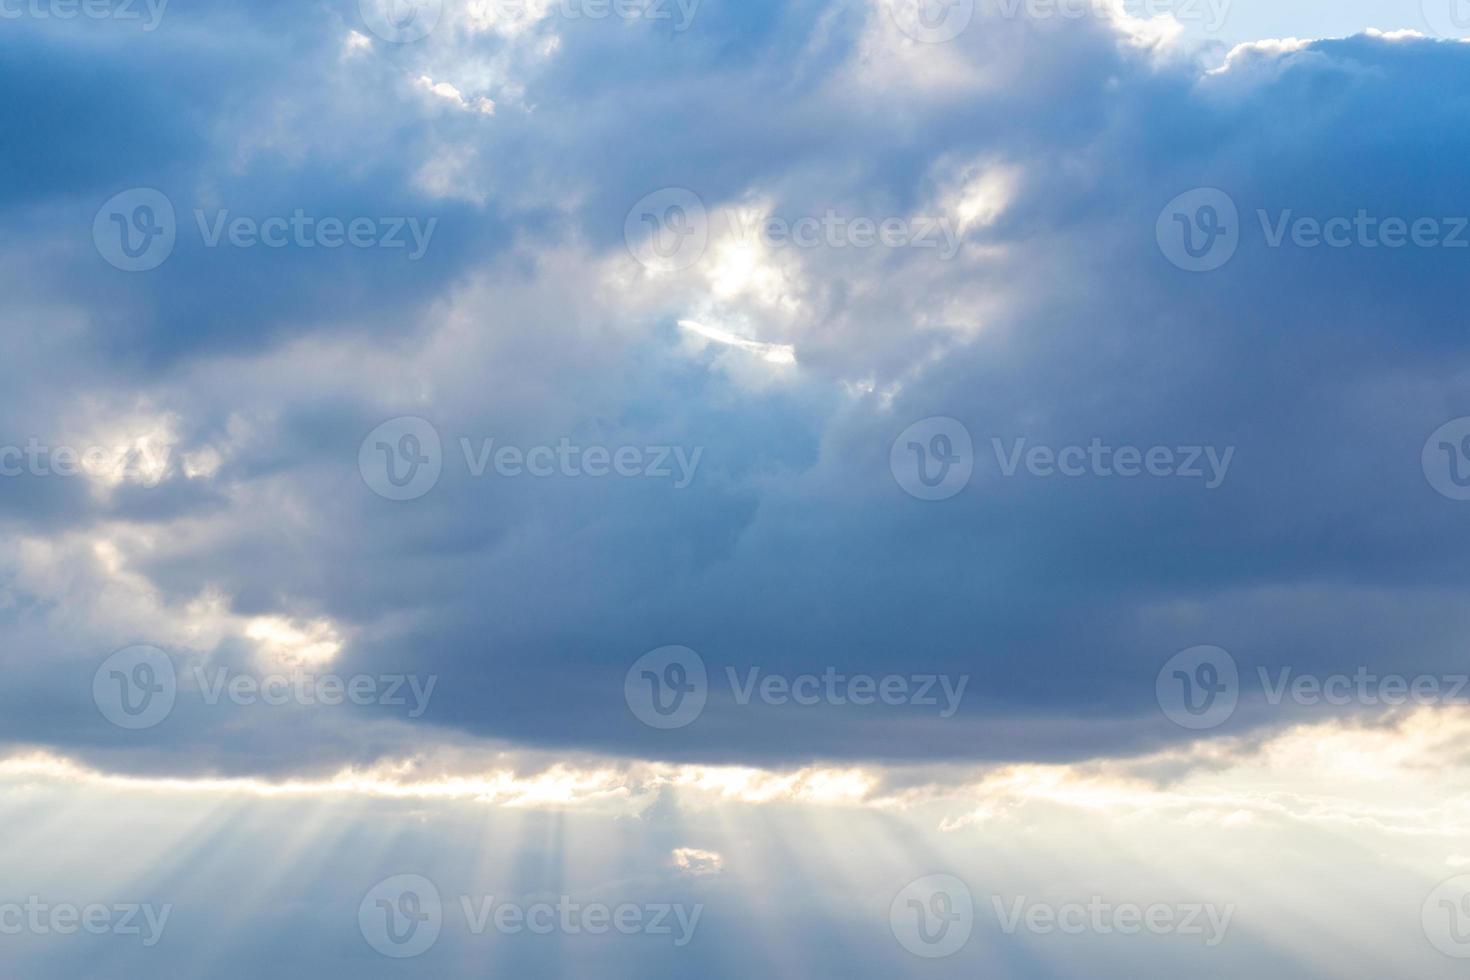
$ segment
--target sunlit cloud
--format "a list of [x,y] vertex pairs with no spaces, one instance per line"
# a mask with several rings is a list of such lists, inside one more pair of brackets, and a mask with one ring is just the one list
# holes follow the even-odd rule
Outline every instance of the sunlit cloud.
[[475,112],[482,115],[494,115],[495,103],[487,97],[479,96],[472,99],[466,98],[460,90],[448,82],[437,82],[428,76],[424,75],[417,78],[415,84],[421,90],[462,110]]
[[263,616],[250,619],[245,626],[245,636],[257,642],[259,653],[274,667],[319,667],[331,662],[342,649],[342,642],[333,624],[327,620],[321,619],[299,624],[280,616]]
[[724,858],[718,853],[701,849],[684,847],[675,849],[672,853],[672,859],[675,867],[686,874],[696,877],[718,874],[724,870]]
[[679,326],[711,342],[751,353],[770,363],[785,365],[796,363],[795,349],[792,345],[770,343],[744,338],[715,327],[708,326],[693,320],[679,320]]
[[1462,748],[1470,734],[1470,709],[1424,708],[1384,720],[1338,719],[1296,726],[1264,739],[1211,739],[1150,755],[1063,764],[823,767],[783,770],[730,766],[674,764],[631,759],[537,762],[535,755],[497,750],[489,753],[493,768],[476,768],[477,751],[462,749],[343,769],[327,778],[222,778],[130,775],[98,769],[47,751],[23,750],[0,760],[0,778],[40,780],[107,787],[121,791],[273,797],[354,797],[456,801],[519,809],[562,809],[637,814],[671,791],[683,806],[778,806],[922,813],[938,829],[954,833],[1026,820],[1035,809],[1055,808],[1116,818],[1165,818],[1224,828],[1285,819],[1303,825],[1353,827],[1387,835],[1442,840],[1448,846],[1441,860],[1448,866],[1459,852],[1447,844],[1470,833],[1470,757]]

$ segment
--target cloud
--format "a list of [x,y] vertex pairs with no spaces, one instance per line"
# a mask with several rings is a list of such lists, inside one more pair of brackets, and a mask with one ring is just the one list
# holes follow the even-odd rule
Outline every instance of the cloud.
[[442,99],[465,111],[472,111],[484,115],[493,115],[495,110],[494,102],[482,96],[472,100],[466,99],[459,89],[446,82],[436,82],[427,75],[421,75],[414,84],[432,96]]
[[724,866],[724,859],[719,853],[688,847],[676,848],[672,853],[673,864],[681,871],[693,877],[698,877],[722,873]]
[[765,343],[742,338],[717,328],[707,326],[691,320],[679,320],[679,326],[707,340],[752,353],[773,364],[794,364],[796,360],[792,345]]
[[[1112,16],[1040,23],[988,13],[951,43],[924,46],[902,33],[883,6],[801,3],[700,10],[696,28],[538,18],[516,28],[451,18],[419,46],[370,42],[347,7],[252,19],[207,6],[185,36],[154,35],[155,57],[134,64],[123,41],[80,45],[26,23],[15,32],[16,126],[42,125],[34,106],[86,104],[55,137],[71,169],[6,183],[5,216],[23,230],[3,264],[16,369],[3,403],[13,436],[171,450],[147,480],[2,479],[6,661],[21,679],[3,698],[3,736],[87,761],[186,777],[207,763],[228,778],[276,778],[390,757],[409,728],[532,747],[771,771],[945,762],[1055,764],[1164,750],[1188,737],[1159,714],[1156,671],[1178,649],[1215,642],[1251,668],[1453,670],[1463,629],[1460,513],[1426,483],[1419,458],[1427,434],[1467,409],[1458,252],[1270,248],[1257,214],[1451,216],[1460,212],[1461,106],[1421,94],[1456,89],[1470,70],[1466,47],[1405,36],[1266,44],[1202,56],[1178,39],[1143,45]],[[262,651],[351,673],[441,678],[424,718],[181,714],[170,737],[120,740],[90,704],[91,673],[111,651],[139,642],[159,644],[185,664],[252,667]],[[714,671],[972,675],[970,694],[954,718],[840,708],[741,707],[721,690],[687,731],[656,733],[629,717],[622,676],[639,655],[672,641],[698,650]],[[1208,493],[1184,480],[1004,477],[992,445],[1023,438],[1031,445],[1235,446],[1229,480]],[[654,479],[476,476],[469,464],[488,439],[496,446],[703,449],[697,478],[682,490]],[[438,220],[429,249],[207,246],[194,214],[289,218],[298,208],[313,217]],[[148,185],[167,193],[179,217],[179,244],[157,271],[130,275],[105,264],[89,235],[98,206],[121,188]],[[1240,207],[1242,242],[1232,262],[1209,276],[1182,273],[1159,250],[1154,227],[1166,202],[1194,187],[1222,187]],[[961,496],[936,504],[909,497],[889,469],[893,440],[916,420],[940,416],[962,420],[976,445],[975,475]],[[428,419],[442,438],[443,474],[427,496],[400,504],[375,495],[357,471],[362,438],[399,415]],[[710,247],[691,267],[668,274],[641,266],[624,241],[630,208],[659,187],[686,187],[707,207]],[[827,219],[955,230],[955,248],[771,241],[754,219]],[[1247,702],[1223,735],[1295,720]],[[98,85],[89,65],[126,65],[123,86]],[[229,86],[166,85],[162,65]],[[284,41],[293,55],[268,72],[257,55]],[[290,743],[311,731],[309,759]]]

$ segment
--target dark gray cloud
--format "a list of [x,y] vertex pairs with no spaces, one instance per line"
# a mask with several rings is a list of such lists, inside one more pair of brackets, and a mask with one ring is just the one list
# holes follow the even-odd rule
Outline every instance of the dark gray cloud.
[[[7,442],[125,442],[160,426],[172,451],[159,487],[29,475],[0,480],[8,558],[0,567],[6,671],[0,738],[58,746],[126,768],[271,772],[367,760],[412,743],[402,731],[357,740],[392,711],[203,711],[192,693],[164,726],[142,735],[115,731],[91,705],[91,674],[111,650],[146,641],[179,661],[259,670],[252,621],[330,622],[341,645],[335,672],[437,676],[433,704],[411,724],[427,739],[491,738],[544,747],[729,762],[947,758],[1057,759],[1142,750],[1187,736],[1156,705],[1154,675],[1178,649],[1218,643],[1244,666],[1444,672],[1461,662],[1464,506],[1433,491],[1419,463],[1424,440],[1443,422],[1468,413],[1459,295],[1470,250],[1269,247],[1257,215],[1448,217],[1470,213],[1461,178],[1469,53],[1462,45],[1367,36],[1233,58],[1130,45],[1102,22],[981,21],[956,42],[919,50],[865,5],[707,5],[692,28],[546,20],[510,37],[455,18],[416,46],[370,40],[351,5],[242,16],[213,6],[171,9],[159,31],[137,38],[21,23],[9,36],[6,218]],[[643,195],[669,185],[695,190],[718,222],[736,205],[785,216],[938,216],[971,222],[953,260],[919,248],[733,249],[719,236],[699,264],[677,275],[650,275],[624,252],[624,218]],[[952,719],[923,708],[742,707],[731,700],[724,672],[971,675]],[[437,219],[422,259],[389,249],[207,247],[193,209],[264,219],[272,215]],[[992,445],[1234,447],[1220,487],[1189,479],[1003,476]],[[675,448],[703,453],[689,487],[664,479],[474,476],[460,443]],[[624,702],[623,675],[642,653],[669,643],[697,649],[717,679],[704,716],[684,730],[642,726]],[[90,236],[97,207],[134,185],[164,190],[179,213],[176,251],[154,272],[125,274],[102,261]],[[1159,250],[1154,223],[1170,198],[1196,187],[1223,188],[1240,208],[1241,245],[1231,263],[1208,275],[1182,272]],[[960,419],[975,439],[975,475],[959,496],[930,503],[907,496],[889,470],[890,445],[913,422],[936,415]],[[429,419],[443,440],[443,476],[422,499],[396,503],[373,494],[356,465],[367,433],[397,415]],[[794,350],[794,368],[690,335],[685,319]],[[975,201],[974,176],[992,176],[993,215]],[[1244,710],[1226,731],[1283,718]]]

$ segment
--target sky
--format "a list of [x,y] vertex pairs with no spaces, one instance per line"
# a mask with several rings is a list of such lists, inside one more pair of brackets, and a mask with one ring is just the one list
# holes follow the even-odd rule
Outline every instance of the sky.
[[1470,500],[1470,348],[1461,325],[1470,218],[1462,171],[1470,141],[1470,7],[1451,0],[1274,4],[1252,0],[264,0],[246,7],[204,0],[0,0],[0,223],[0,379],[0,943],[7,977],[576,976],[1115,976],[1454,977],[1470,958],[1470,673],[1464,647]]
[[1152,8],[1146,0],[1131,0],[1124,8],[1136,13],[1177,13],[1177,19],[1191,36],[1202,39],[1217,38],[1233,45],[1269,38],[1314,38],[1347,37],[1373,27],[1387,32],[1408,29],[1438,36],[1463,37],[1470,35],[1470,19],[1454,0],[1346,0],[1297,0],[1288,4],[1266,0],[1231,0],[1212,5],[1202,0],[1196,3],[1159,0]]

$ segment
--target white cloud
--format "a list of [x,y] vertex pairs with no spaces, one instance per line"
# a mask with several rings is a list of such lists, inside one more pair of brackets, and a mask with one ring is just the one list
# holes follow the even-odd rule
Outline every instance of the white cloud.
[[716,327],[708,326],[692,320],[680,320],[678,325],[694,334],[711,342],[751,353],[765,361],[777,365],[791,365],[796,363],[795,348],[788,344],[774,344],[741,337]]
[[334,624],[328,619],[317,619],[302,623],[280,616],[260,616],[251,618],[245,625],[243,635],[256,642],[259,653],[271,668],[317,668],[331,662],[342,649],[342,641]]
[[720,874],[724,869],[724,858],[717,852],[695,848],[681,847],[674,850],[671,855],[674,866],[682,872],[692,877],[699,877]]
[[462,110],[475,112],[484,115],[493,115],[495,111],[495,103],[491,99],[481,96],[468,100],[457,87],[447,82],[436,82],[427,75],[420,75],[414,83],[420,90],[449,103]]

